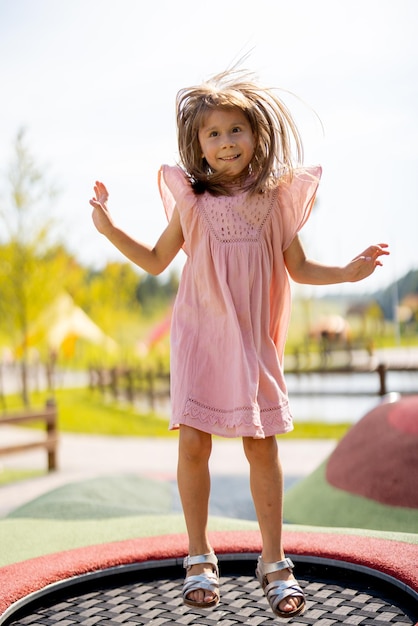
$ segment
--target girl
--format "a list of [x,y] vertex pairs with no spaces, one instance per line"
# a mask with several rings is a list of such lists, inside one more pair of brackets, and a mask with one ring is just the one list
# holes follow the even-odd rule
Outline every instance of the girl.
[[202,85],[179,91],[177,98],[177,123],[180,166],[163,166],[159,173],[159,188],[169,223],[154,247],[140,243],[115,225],[107,207],[108,193],[103,183],[96,182],[92,204],[94,224],[127,258],[154,276],[165,269],[183,246],[187,256],[173,313],[171,337],[172,414],[170,428],[179,430],[178,484],[189,540],[189,555],[185,559],[186,576],[183,591],[185,605],[210,608],[219,602],[218,566],[207,535],[210,480],[208,465],[213,435],[241,438],[250,469],[250,485],[264,547],[255,572],[275,614],[288,619],[304,611],[305,595],[293,576],[291,560],[284,555],[282,543],[282,514],[283,480],[275,436],[293,429],[283,372],[283,353],[290,312],[290,292],[288,274],[296,282],[320,285],[365,279],[381,264],[380,255],[389,254],[386,243],[371,246],[343,267],[324,266],[307,259],[297,234],[310,215],[322,169],[300,167],[303,153],[300,136],[288,109],[273,91],[261,87],[246,73],[234,70],[218,75]]

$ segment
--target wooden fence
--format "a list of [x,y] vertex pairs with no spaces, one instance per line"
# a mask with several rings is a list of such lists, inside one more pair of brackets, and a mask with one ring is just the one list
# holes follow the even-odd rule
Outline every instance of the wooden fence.
[[34,440],[7,445],[0,446],[0,455],[7,455],[19,453],[39,448],[46,449],[47,455],[48,471],[58,470],[57,452],[59,440],[58,435],[58,419],[57,408],[54,400],[49,400],[43,409],[37,410],[32,410],[19,413],[0,414],[0,427],[3,425],[16,426],[31,422],[42,421],[45,423],[45,437],[39,440]]
[[[148,370],[133,368],[91,368],[90,373],[90,389],[99,390],[103,395],[107,395],[116,400],[122,400],[133,404],[139,400],[145,402],[151,410],[155,410],[158,400],[168,400],[170,395],[170,373],[164,369]],[[417,373],[416,387],[414,383],[407,393],[411,394],[418,393],[418,367],[398,366],[388,366],[382,362],[374,366],[346,366],[299,368],[286,368],[286,374],[321,375],[341,375],[364,374],[376,376],[376,391],[345,391],[344,395],[374,395],[383,396],[390,392],[399,390],[388,388],[388,372]],[[315,390],[315,395],[333,395],[333,392],[328,390]]]
[[115,367],[109,369],[97,367],[89,369],[89,385],[91,390],[99,390],[102,395],[109,395],[115,400],[122,400],[133,404],[139,400],[146,401],[151,410],[155,410],[157,401],[160,399],[168,400],[170,393],[170,372],[162,367],[154,369]]

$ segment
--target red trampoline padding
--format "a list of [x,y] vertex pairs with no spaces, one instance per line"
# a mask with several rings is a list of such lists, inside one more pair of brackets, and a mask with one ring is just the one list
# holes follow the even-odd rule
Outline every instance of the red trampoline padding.
[[[90,546],[43,556],[0,568],[0,615],[4,612],[9,606],[33,592],[38,591],[50,584],[76,576],[103,569],[132,563],[183,557],[187,550],[187,536],[182,534],[143,538]],[[332,533],[284,531],[284,542],[286,553],[304,556],[314,556],[339,560],[369,567],[389,575],[418,591],[418,545],[365,536]],[[261,551],[261,541],[259,531],[226,531],[210,533],[210,538],[214,549],[218,554],[229,553],[257,553]]]

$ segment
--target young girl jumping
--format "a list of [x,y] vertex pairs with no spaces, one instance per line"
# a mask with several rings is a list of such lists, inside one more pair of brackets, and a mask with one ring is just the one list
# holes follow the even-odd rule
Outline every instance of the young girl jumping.
[[282,543],[283,478],[275,436],[293,429],[283,372],[283,354],[290,313],[289,275],[295,282],[319,285],[358,281],[372,274],[388,251],[385,243],[372,245],[343,267],[323,265],[307,259],[297,233],[309,217],[322,169],[302,167],[303,144],[289,110],[273,91],[261,87],[247,73],[235,70],[218,75],[200,86],[181,90],[177,96],[177,123],[180,166],[161,166],[158,185],[169,222],[154,247],[139,242],[116,226],[107,208],[108,192],[103,183],[96,182],[91,202],[95,227],[131,261],[153,275],[163,272],[182,247],[187,255],[173,312],[171,335],[171,429],[179,429],[178,485],[189,539],[189,554],[184,561],[186,576],[183,591],[185,605],[210,608],[220,602],[218,565],[207,534],[210,486],[209,463],[213,435],[241,438],[250,470],[250,485],[262,540],[262,553],[258,560],[256,574],[275,615],[289,619],[305,609],[305,595],[292,574],[293,564],[285,555]]

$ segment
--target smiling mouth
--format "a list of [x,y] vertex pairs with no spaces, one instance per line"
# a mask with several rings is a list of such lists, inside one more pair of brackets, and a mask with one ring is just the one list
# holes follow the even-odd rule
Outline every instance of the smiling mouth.
[[227,162],[233,161],[239,158],[240,156],[240,154],[235,154],[237,155],[233,155],[226,157],[222,157],[220,160]]

